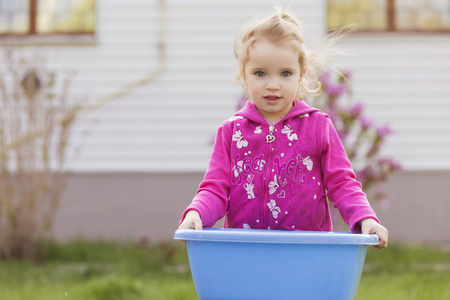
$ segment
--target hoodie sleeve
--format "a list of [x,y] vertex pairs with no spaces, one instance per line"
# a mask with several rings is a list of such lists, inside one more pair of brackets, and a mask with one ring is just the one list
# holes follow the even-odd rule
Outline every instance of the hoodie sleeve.
[[379,222],[379,221],[369,203],[364,192],[362,190],[361,185],[357,180],[348,157],[337,133],[330,119],[326,117],[323,124],[322,137],[322,147],[321,160],[324,177],[324,184],[327,191],[328,198],[332,201],[334,206],[338,209],[344,221],[349,224],[352,232],[361,232],[360,222],[367,218],[372,218]]
[[226,214],[230,184],[230,170],[231,166],[230,159],[230,147],[231,139],[226,122],[223,126],[219,127],[211,155],[206,173],[192,202],[183,213],[180,223],[184,220],[186,213],[190,210],[196,210],[200,215],[204,227],[211,227]]

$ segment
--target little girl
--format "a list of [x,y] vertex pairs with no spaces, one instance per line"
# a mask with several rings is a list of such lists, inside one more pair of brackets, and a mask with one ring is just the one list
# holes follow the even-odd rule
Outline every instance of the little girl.
[[183,214],[179,229],[211,227],[225,215],[224,227],[233,228],[317,231],[333,231],[327,198],[331,200],[353,232],[361,232],[365,234],[378,234],[380,238],[379,249],[387,247],[388,232],[379,222],[354,174],[352,167],[336,131],[328,116],[323,112],[308,105],[303,101],[304,97],[316,94],[321,86],[316,81],[320,54],[308,52],[304,44],[302,30],[297,20],[289,14],[280,12],[263,19],[250,23],[242,29],[235,42],[235,54],[239,64],[236,80],[247,89],[250,99],[244,107],[219,128],[207,170],[196,196]]

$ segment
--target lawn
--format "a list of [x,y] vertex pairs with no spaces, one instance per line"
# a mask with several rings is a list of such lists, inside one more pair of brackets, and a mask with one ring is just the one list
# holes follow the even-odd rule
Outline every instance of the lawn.
[[372,247],[368,249],[365,266],[356,299],[361,300],[381,299],[388,300],[419,300],[450,299],[450,249],[442,249],[416,246],[404,247],[397,245],[390,245],[387,249],[380,251]]
[[[104,242],[94,242],[75,241],[64,244],[54,244],[51,248],[48,259],[45,263],[38,265],[28,262],[0,262],[0,299],[15,300],[51,300],[55,299],[114,300],[156,299],[161,300],[184,300],[197,299],[189,269],[184,245],[180,243],[170,243],[154,245],[117,244]],[[365,268],[356,299],[392,299],[399,300],[450,299],[450,250],[420,247],[405,247],[397,245],[392,245],[382,252],[371,247],[368,252]]]

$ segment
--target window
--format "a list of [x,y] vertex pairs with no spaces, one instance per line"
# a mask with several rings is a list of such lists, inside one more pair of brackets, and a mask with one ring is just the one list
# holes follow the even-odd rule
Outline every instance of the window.
[[357,31],[401,31],[424,32],[434,31],[437,32],[450,32],[450,1],[446,0],[345,0],[328,0],[328,30],[333,31],[350,24],[356,24]]
[[93,35],[95,31],[95,0],[0,0],[0,36],[24,36],[55,35]]

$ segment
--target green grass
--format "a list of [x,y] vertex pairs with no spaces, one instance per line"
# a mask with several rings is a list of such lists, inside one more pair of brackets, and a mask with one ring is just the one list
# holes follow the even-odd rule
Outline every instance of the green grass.
[[367,255],[363,274],[356,299],[361,300],[381,299],[388,300],[419,300],[450,299],[450,250],[418,246],[402,247],[398,245],[390,245],[387,249],[380,251],[374,248],[369,248]]
[[[186,300],[197,299],[189,269],[185,247],[182,243],[154,245],[142,247],[130,244],[117,244],[101,242],[90,242],[77,241],[64,244],[56,244],[51,247],[48,259],[44,264],[36,265],[30,262],[19,261],[11,262],[0,262],[0,299],[15,300],[21,299],[26,300],[80,299],[85,300],[133,300],[137,299],[178,300]],[[443,250],[421,247],[404,247],[397,245],[392,245],[382,251],[370,247],[368,252],[365,267],[356,299],[362,300],[381,299],[405,300],[450,299],[450,250]]]
[[41,265],[20,261],[0,263],[0,299],[17,300],[50,300],[54,299],[111,300],[158,299],[182,300],[197,299],[189,270],[185,248],[181,243],[156,245],[152,246],[140,247],[131,244],[125,245],[101,242],[89,242],[78,241],[60,245],[52,245],[47,262]]

